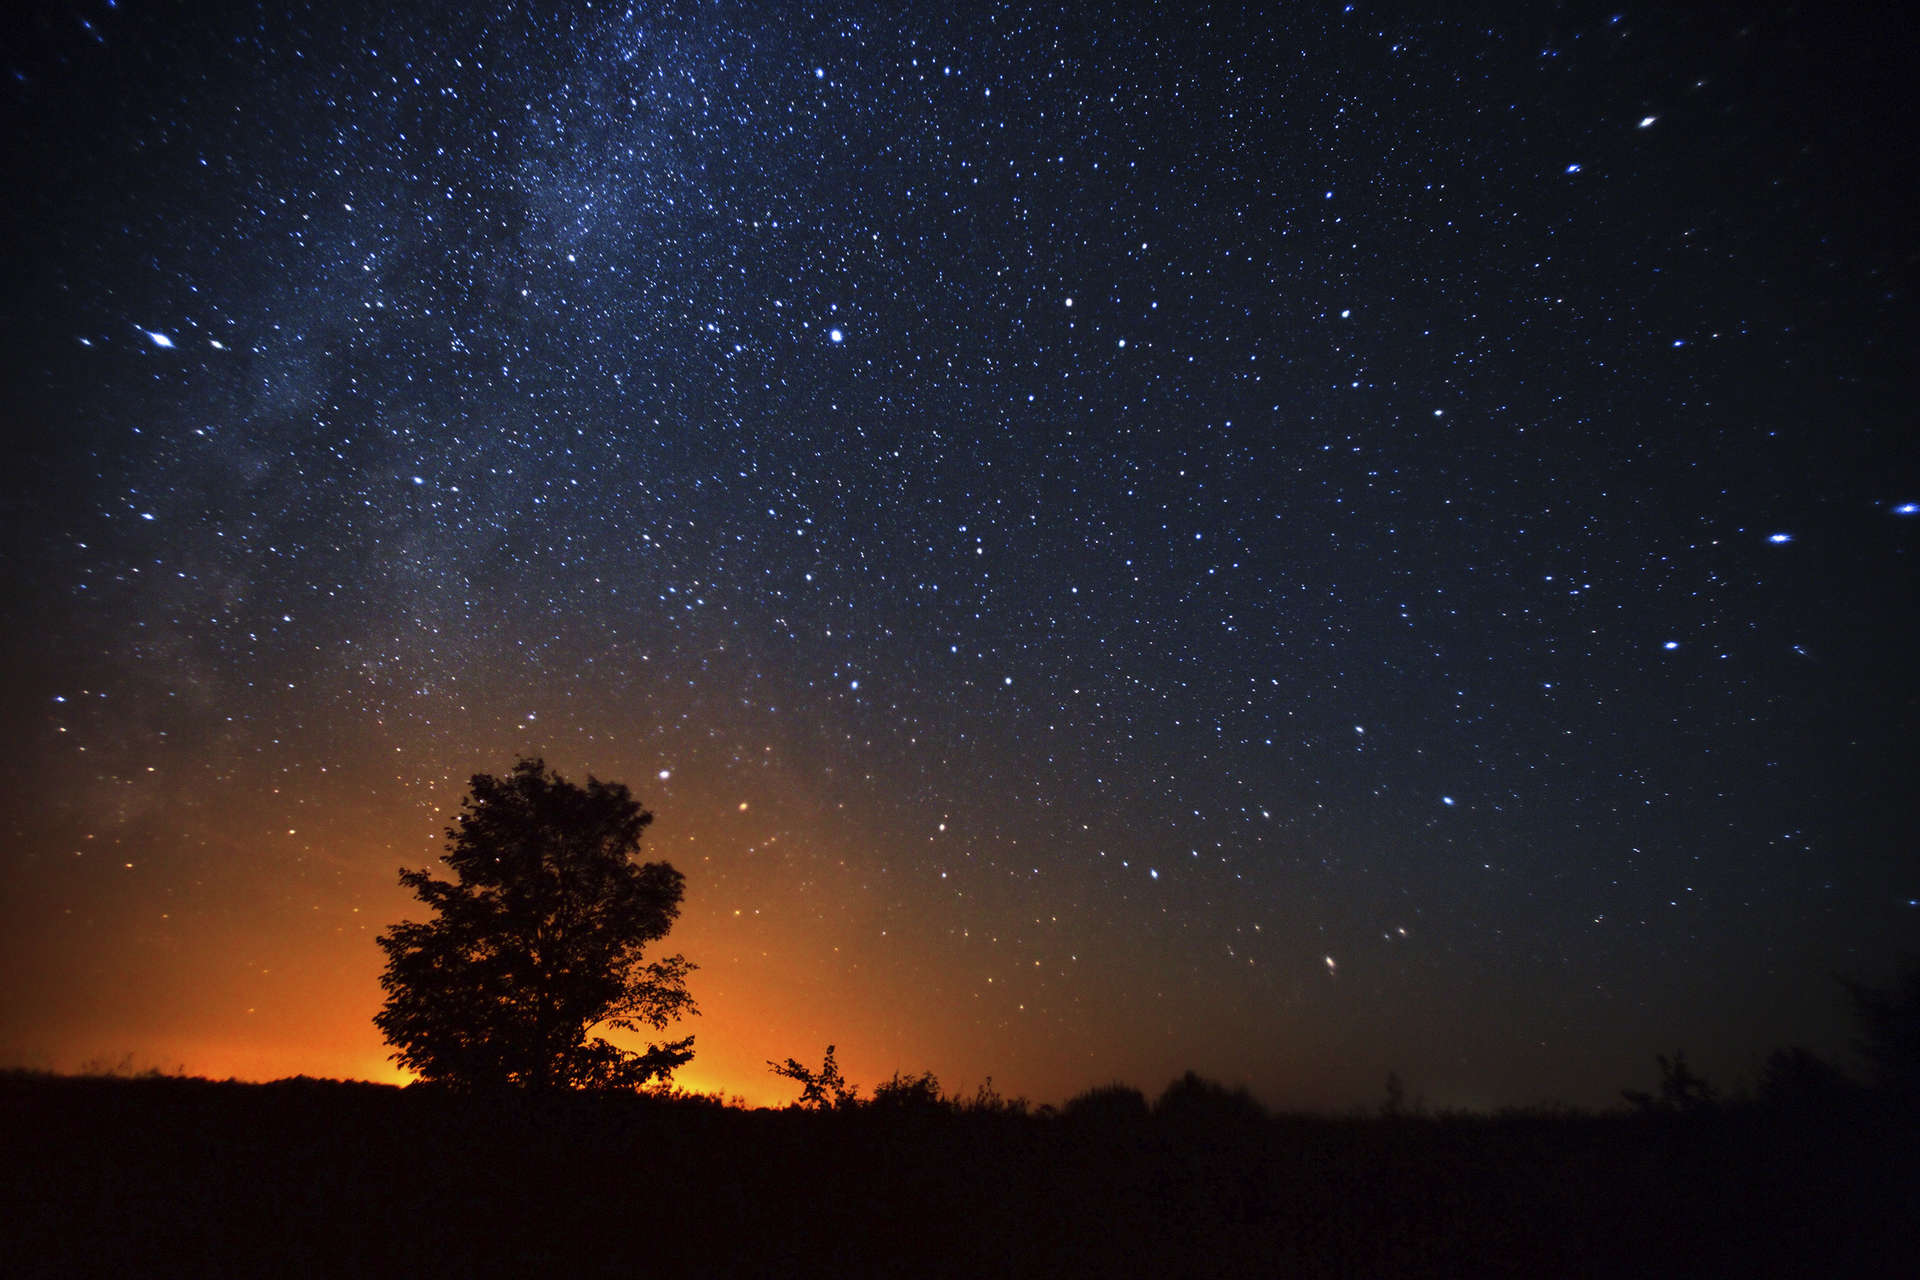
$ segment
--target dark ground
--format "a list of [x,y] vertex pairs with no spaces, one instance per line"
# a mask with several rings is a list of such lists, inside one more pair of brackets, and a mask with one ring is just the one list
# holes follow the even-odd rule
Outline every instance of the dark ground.
[[828,1114],[735,1110],[704,1103],[576,1097],[480,1099],[310,1079],[253,1085],[170,1078],[79,1079],[17,1073],[0,1077],[0,1218],[7,1241],[0,1267],[7,1275],[1026,1276],[1821,1276],[1916,1275],[1920,1184],[1911,1117],[1869,1104],[1816,1115],[1724,1107],[1701,1115],[1571,1114],[1365,1118],[1271,1117],[1219,1090],[1144,1114],[1025,1115],[1003,1110],[868,1108]]

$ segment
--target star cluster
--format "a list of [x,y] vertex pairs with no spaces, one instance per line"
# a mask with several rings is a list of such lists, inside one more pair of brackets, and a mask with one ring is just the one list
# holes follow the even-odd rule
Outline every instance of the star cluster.
[[707,3],[561,7],[503,17],[417,5],[202,8],[170,18],[95,4],[44,21],[9,68],[7,371],[13,431],[8,720],[17,746],[6,955],[28,981],[0,1043],[22,1061],[138,1051],[214,1072],[378,1071],[374,930],[407,913],[392,868],[425,863],[469,776],[526,754],[632,784],[658,815],[649,849],[689,874],[688,914],[673,939],[700,965],[697,1084],[766,1093],[760,1062],[836,1042],[856,1077],[924,1066],[1053,1099],[1119,1074],[1149,1085],[1190,1065],[1302,1104],[1370,1098],[1390,1066],[1441,1101],[1599,1100],[1672,1043],[1733,1074],[1771,1043],[1840,1040],[1830,974],[1881,971],[1914,927],[1914,498],[1910,185],[1868,146],[1905,96],[1863,32],[1696,25],[1650,10],[1435,23],[1371,5],[1300,5],[1263,17],[852,4],[828,11]]

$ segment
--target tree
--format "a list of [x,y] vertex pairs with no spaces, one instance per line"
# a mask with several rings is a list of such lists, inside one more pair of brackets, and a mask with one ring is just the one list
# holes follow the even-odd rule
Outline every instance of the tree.
[[1380,1113],[1383,1117],[1396,1118],[1404,1115],[1406,1110],[1404,1082],[1396,1070],[1390,1070],[1386,1078],[1385,1087],[1385,1098],[1380,1107]]
[[1875,1085],[1889,1095],[1910,1102],[1920,1102],[1920,959],[1908,958],[1891,988],[1878,988],[1854,979],[1842,978],[1859,1031],[1855,1046],[1871,1067]]
[[522,759],[507,776],[477,775],[448,836],[446,862],[457,879],[439,880],[425,870],[401,870],[400,881],[436,914],[434,921],[396,923],[377,940],[388,958],[381,982],[389,997],[373,1021],[396,1051],[391,1058],[430,1081],[469,1087],[511,1086],[537,1091],[573,1088],[636,1088],[669,1075],[692,1057],[692,1036],[634,1053],[591,1034],[597,1027],[636,1032],[642,1024],[657,1030],[697,1010],[684,982],[693,967],[680,954],[642,964],[642,950],[665,935],[678,915],[685,885],[681,874],[666,862],[636,862],[641,834],[652,819],[624,785],[589,778],[582,788],[549,771],[540,759]]
[[1719,1093],[1706,1078],[1695,1073],[1687,1062],[1683,1052],[1677,1050],[1671,1059],[1664,1055],[1655,1055],[1662,1076],[1661,1089],[1658,1096],[1637,1090],[1622,1090],[1622,1097],[1644,1112],[1662,1111],[1695,1114],[1713,1110]]
[[1777,1111],[1814,1113],[1828,1111],[1851,1098],[1855,1087],[1840,1068],[1805,1047],[1795,1046],[1773,1050],[1766,1059],[1758,1080],[1758,1098],[1762,1104]]

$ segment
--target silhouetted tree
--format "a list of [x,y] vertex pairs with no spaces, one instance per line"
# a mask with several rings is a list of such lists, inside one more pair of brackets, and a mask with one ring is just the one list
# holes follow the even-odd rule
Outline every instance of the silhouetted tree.
[[1773,1050],[1765,1061],[1758,1080],[1757,1092],[1760,1104],[1779,1111],[1794,1112],[1823,1111],[1845,1101],[1854,1094],[1856,1087],[1838,1067],[1806,1048],[1797,1046]]
[[1920,962],[1909,959],[1891,990],[1873,987],[1852,979],[1842,978],[1859,1031],[1855,1046],[1873,1069],[1874,1084],[1897,1097],[1920,1102]]
[[1716,1103],[1717,1091],[1705,1078],[1695,1073],[1686,1061],[1684,1053],[1677,1050],[1671,1059],[1664,1055],[1655,1055],[1662,1077],[1659,1096],[1636,1090],[1622,1090],[1622,1096],[1643,1111],[1661,1111],[1696,1113],[1712,1109]]
[[636,862],[641,834],[652,818],[622,785],[589,778],[583,788],[549,772],[541,759],[522,759],[506,777],[478,774],[448,835],[447,863],[457,879],[438,880],[425,871],[402,870],[399,880],[437,915],[431,922],[394,924],[378,940],[388,959],[381,981],[389,998],[373,1021],[397,1051],[392,1058],[430,1081],[470,1087],[513,1086],[539,1091],[567,1088],[635,1088],[664,1077],[692,1058],[692,1037],[632,1053],[590,1033],[599,1026],[635,1032],[642,1024],[657,1029],[697,1011],[684,983],[692,967],[680,954],[642,964],[642,949],[666,935],[680,910],[684,877],[666,862]]
[[846,1082],[835,1060],[835,1046],[830,1044],[826,1049],[822,1068],[816,1073],[791,1057],[783,1063],[767,1062],[772,1073],[800,1084],[803,1090],[796,1105],[809,1110],[845,1109],[858,1104],[858,1089]]
[[1390,1070],[1386,1078],[1385,1087],[1385,1097],[1380,1107],[1380,1113],[1383,1117],[1392,1118],[1405,1114],[1406,1107],[1404,1083],[1397,1071]]

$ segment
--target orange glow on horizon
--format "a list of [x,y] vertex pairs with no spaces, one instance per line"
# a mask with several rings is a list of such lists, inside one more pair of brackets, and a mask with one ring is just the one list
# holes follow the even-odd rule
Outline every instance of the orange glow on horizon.
[[[989,1076],[1001,1095],[1050,1104],[1116,1079],[1153,1093],[1188,1068],[1237,1082],[1245,1059],[1272,1061],[1293,1073],[1261,1092],[1279,1102],[1336,1103],[1386,1071],[1316,1064],[1300,1046],[1313,1041],[1262,1008],[1229,1009],[1187,979],[1176,947],[1165,938],[1121,950],[1055,942],[1086,913],[1054,905],[1042,923],[1018,896],[966,908],[1003,922],[989,929],[959,927],[948,883],[933,877],[876,879],[875,866],[948,855],[921,851],[898,833],[868,827],[816,792],[771,748],[743,766],[692,738],[679,751],[582,760],[545,752],[564,777],[626,779],[655,816],[639,856],[673,863],[686,877],[685,909],[659,950],[687,955],[699,1014],[647,1039],[695,1036],[695,1058],[675,1079],[679,1088],[777,1108],[798,1094],[766,1065],[790,1057],[816,1068],[830,1043],[847,1080],[865,1096],[892,1075],[934,1071],[946,1093],[968,1096]],[[435,866],[467,781],[449,769],[432,783],[346,782],[338,772],[303,779],[301,791],[234,780],[222,806],[169,809],[98,851],[78,832],[67,864],[44,860],[19,879],[16,912],[31,925],[9,941],[20,962],[16,1013],[0,1034],[0,1063],[68,1072],[117,1067],[261,1081],[300,1075],[406,1083],[371,1021],[382,1000],[377,934],[425,909],[395,882],[398,868]],[[144,882],[190,851],[196,865],[218,865],[217,873],[159,895]],[[1151,968],[1166,999],[1143,1036],[1140,1008],[1123,996]],[[538,743],[460,755],[498,771]],[[1005,947],[1024,930],[1030,950],[1014,963]],[[950,833],[930,829],[917,837],[929,847]],[[72,895],[73,877],[89,885],[90,899]]]
[[[20,904],[35,927],[13,943],[39,965],[19,974],[25,992],[0,1041],[0,1064],[64,1072],[176,1073],[215,1079],[266,1081],[300,1075],[404,1084],[412,1077],[392,1063],[371,1019],[380,1006],[378,933],[395,921],[421,918],[425,909],[394,881],[399,867],[437,866],[445,826],[465,789],[464,780],[421,790],[395,787],[348,797],[326,778],[303,803],[321,812],[292,824],[263,812],[286,802],[270,790],[237,787],[231,806],[146,835],[140,850],[101,857],[74,860],[107,887],[106,909],[79,921],[51,870],[41,882],[23,878]],[[696,781],[709,771],[678,768],[669,791],[651,769],[557,764],[566,777],[640,778],[635,790],[656,814],[639,856],[671,862],[688,877],[684,912],[658,950],[683,952],[697,967],[689,983],[702,1012],[650,1038],[696,1037],[695,1058],[673,1081],[681,1089],[775,1107],[790,1103],[798,1090],[769,1073],[766,1062],[793,1057],[814,1066],[832,1042],[849,1077],[867,1092],[895,1071],[938,1070],[950,1088],[962,1067],[899,1012],[925,1013],[915,966],[889,963],[884,950],[897,946],[853,881],[851,837],[793,786],[768,783],[748,792],[720,775],[711,793]],[[233,847],[234,864],[192,896],[159,904],[146,900],[142,877],[189,841]],[[306,861],[293,865],[244,858],[249,827],[295,843]],[[823,877],[822,860],[842,870]]]

